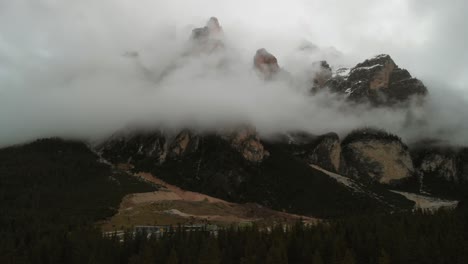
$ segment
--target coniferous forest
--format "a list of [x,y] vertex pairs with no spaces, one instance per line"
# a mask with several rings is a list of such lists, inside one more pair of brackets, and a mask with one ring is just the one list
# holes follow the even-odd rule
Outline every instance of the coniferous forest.
[[28,233],[25,237],[9,237],[7,231],[2,230],[1,263],[379,263],[468,263],[468,242],[467,215],[461,212],[439,212],[433,215],[418,213],[411,214],[378,215],[357,217],[328,222],[314,226],[305,226],[299,223],[290,227],[277,226],[267,230],[257,226],[242,228],[229,228],[221,230],[215,235],[205,231],[185,232],[175,227],[173,233],[167,233],[161,237],[142,234],[126,234],[122,240],[117,237],[104,237],[99,230],[88,226],[69,228],[64,227]]
[[299,223],[292,225],[233,227],[221,229],[216,233],[202,231],[188,232],[180,230],[175,225],[174,230],[159,237],[141,233],[134,234],[130,232],[121,237],[103,235],[96,222],[114,215],[123,196],[129,193],[152,191],[155,187],[118,172],[113,171],[108,165],[98,162],[98,158],[85,144],[57,139],[46,139],[22,146],[12,147],[0,150],[0,263],[227,263],[447,263],[468,263],[468,214],[466,199],[461,201],[458,209],[451,211],[439,211],[434,213],[412,212],[374,213],[366,215],[351,215],[321,222],[316,225],[306,225]]

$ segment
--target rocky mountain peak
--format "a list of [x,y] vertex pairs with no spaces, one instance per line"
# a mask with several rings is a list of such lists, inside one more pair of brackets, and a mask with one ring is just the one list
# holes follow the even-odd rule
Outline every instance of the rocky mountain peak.
[[318,61],[313,63],[313,66],[316,66],[322,69],[331,71],[332,70],[330,66],[327,61],[323,60],[322,61]]
[[314,74],[312,78],[313,86],[311,91],[316,92],[318,88],[319,89],[324,88],[327,82],[332,76],[332,69],[329,64],[325,61],[319,61],[312,63],[312,66]]
[[421,81],[412,77],[407,70],[399,68],[398,66],[389,55],[381,54],[357,64],[357,65],[349,70],[349,74],[346,70],[337,74],[326,83],[332,91],[345,94],[351,100],[357,102],[363,102],[368,101],[375,106],[388,105],[392,105],[409,101],[413,97],[417,96],[421,97],[427,95],[427,89]]
[[262,48],[258,50],[257,51],[254,57],[254,66],[257,71],[266,79],[270,79],[271,78],[280,71],[280,68],[276,57],[263,48]]
[[224,47],[222,40],[223,36],[223,31],[217,18],[212,16],[208,21],[205,26],[200,28],[196,28],[192,30],[191,39],[194,46],[194,52],[201,52],[210,53]]
[[208,21],[206,25],[211,36],[215,36],[222,33],[222,27],[221,27],[219,22],[217,18],[215,17],[211,17]]
[[396,65],[390,55],[386,54],[379,54],[381,55],[377,55],[360,63],[359,63],[354,67],[356,68],[367,67],[371,67],[377,65],[385,65],[390,64],[394,66],[395,67]]
[[219,37],[222,32],[223,32],[219,22],[217,18],[215,17],[211,17],[207,22],[205,26],[200,28],[196,28],[192,30],[192,34],[191,38],[195,40],[200,40],[210,38],[214,38]]
[[371,59],[366,60],[363,62],[358,64],[351,70],[349,75],[348,80],[353,81],[360,82],[367,82],[366,84],[370,90],[383,89],[389,89],[390,77],[393,71],[397,67],[396,65],[389,55],[379,55]]

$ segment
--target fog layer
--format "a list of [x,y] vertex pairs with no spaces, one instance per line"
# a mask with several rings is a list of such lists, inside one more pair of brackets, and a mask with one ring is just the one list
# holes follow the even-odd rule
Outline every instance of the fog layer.
[[[408,142],[423,137],[436,137],[457,144],[468,144],[467,83],[468,76],[466,44],[468,33],[462,16],[468,11],[467,3],[457,0],[444,4],[440,1],[393,1],[379,2],[367,0],[352,1],[214,1],[88,0],[77,1],[43,0],[0,0],[0,146],[19,143],[41,137],[57,136],[99,139],[132,124],[151,126],[182,127],[193,126],[203,130],[241,123],[252,123],[262,135],[293,130],[304,130],[316,134],[334,131],[343,135],[353,129],[364,126],[380,127],[400,135]],[[407,110],[371,109],[365,106],[351,106],[330,94],[308,95],[310,77],[315,70],[311,63],[318,60],[326,60],[334,67],[351,66],[379,53],[389,53],[400,67],[407,68],[414,76],[423,80],[430,92],[430,97],[425,107],[411,109],[410,117],[424,120],[408,126]],[[186,56],[192,28],[203,26],[210,16],[217,16],[224,30],[225,51],[211,54]],[[294,77],[265,82],[252,70],[252,59],[257,48],[266,48],[277,57],[280,65]],[[304,50],[298,49],[305,46],[314,47]]]

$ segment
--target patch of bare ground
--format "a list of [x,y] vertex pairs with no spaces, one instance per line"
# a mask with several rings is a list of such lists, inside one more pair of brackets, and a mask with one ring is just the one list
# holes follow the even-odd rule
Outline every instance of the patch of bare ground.
[[167,183],[159,179],[148,173],[137,173],[135,176],[161,186],[160,190],[148,193],[136,193],[125,196],[120,205],[118,213],[108,220],[101,224],[103,231],[107,231],[127,229],[137,225],[166,225],[210,223],[222,226],[251,223],[255,222],[260,224],[289,223],[293,223],[301,219],[306,223],[313,224],[319,221],[314,218],[276,211],[259,205],[250,203],[246,204],[238,204],[229,202],[206,195],[194,192],[186,191],[176,186]]

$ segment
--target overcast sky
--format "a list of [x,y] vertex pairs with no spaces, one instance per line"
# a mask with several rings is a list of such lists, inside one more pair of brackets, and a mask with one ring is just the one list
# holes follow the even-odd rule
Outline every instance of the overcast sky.
[[[305,86],[302,78],[313,71],[310,65],[315,60],[327,59],[334,67],[351,66],[376,54],[389,53],[400,67],[408,69],[415,77],[422,79],[430,91],[431,99],[424,111],[431,124],[423,130],[429,136],[440,136],[458,144],[468,144],[467,126],[468,72],[468,26],[464,16],[468,13],[468,1],[407,0],[382,1],[362,0],[291,0],[287,1],[247,0],[173,0],[169,1],[149,0],[0,0],[0,146],[19,143],[39,137],[54,136],[68,136],[98,139],[132,123],[159,124],[178,126],[198,124],[203,127],[213,127],[226,122],[252,122],[262,133],[301,129],[316,133],[331,131],[343,133],[360,126],[378,126],[400,134],[407,140],[411,140],[422,131],[402,128],[405,117],[404,111],[356,109],[344,111],[342,102],[331,100],[327,94],[312,98],[305,96]],[[182,58],[191,30],[204,25],[210,16],[217,16],[225,32],[226,53],[203,57]],[[276,55],[281,67],[291,72],[297,79],[292,85],[288,80],[264,84],[252,71],[252,58],[256,50],[263,47]],[[311,42],[320,48],[308,53],[299,52],[297,47]],[[141,55],[138,60],[124,55],[135,50]],[[172,70],[162,82],[158,77],[168,69]],[[228,61],[227,66],[219,68],[220,63]]]

